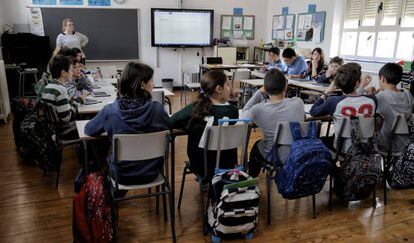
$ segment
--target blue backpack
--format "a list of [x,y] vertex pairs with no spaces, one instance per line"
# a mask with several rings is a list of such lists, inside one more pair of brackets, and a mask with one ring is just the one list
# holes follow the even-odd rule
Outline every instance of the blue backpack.
[[327,177],[331,170],[331,154],[322,142],[317,135],[317,122],[310,122],[308,130],[308,135],[302,138],[300,124],[297,122],[291,122],[290,125],[293,141],[291,145],[291,151],[290,155],[283,165],[280,161],[277,152],[277,147],[275,144],[270,152],[273,153],[273,161],[276,172],[275,181],[279,192],[285,199],[293,199],[307,196],[319,193],[323,187]]

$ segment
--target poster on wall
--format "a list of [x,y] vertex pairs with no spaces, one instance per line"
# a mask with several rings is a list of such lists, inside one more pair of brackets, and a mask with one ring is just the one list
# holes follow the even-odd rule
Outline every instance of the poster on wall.
[[57,4],[56,0],[34,0],[32,1],[33,5],[55,5]]
[[302,13],[298,14],[298,21],[296,37],[298,41],[310,41],[314,43],[321,43],[324,38],[324,32],[325,24],[326,12],[316,12],[314,13]]
[[43,20],[42,19],[41,8],[30,8],[30,33],[40,36],[44,36]]
[[110,6],[111,4],[111,0],[88,0],[89,7],[90,6]]
[[60,4],[63,5],[83,5],[83,0],[60,0]]

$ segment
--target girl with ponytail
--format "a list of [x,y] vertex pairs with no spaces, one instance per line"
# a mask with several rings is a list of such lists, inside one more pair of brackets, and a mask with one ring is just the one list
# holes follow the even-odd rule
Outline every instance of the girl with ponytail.
[[[228,103],[231,93],[231,89],[227,77],[223,71],[212,70],[204,74],[201,81],[201,90],[196,101],[188,105],[171,117],[173,128],[185,128],[188,132],[187,154],[190,160],[191,169],[202,176],[204,175],[203,150],[198,147],[201,138],[206,125],[206,119],[213,116],[214,120],[213,125],[218,125],[218,120],[224,117],[234,119],[238,119],[238,109],[234,106]],[[237,150],[226,150],[221,152],[220,166],[223,168],[233,168],[237,161]],[[213,151],[208,156],[208,165],[206,183],[210,180],[214,174],[215,162],[216,155]]]

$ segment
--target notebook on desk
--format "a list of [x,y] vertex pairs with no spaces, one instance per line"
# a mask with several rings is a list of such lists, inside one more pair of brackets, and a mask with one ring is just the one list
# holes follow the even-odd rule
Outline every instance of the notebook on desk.
[[111,95],[105,92],[101,91],[97,91],[97,92],[90,93],[93,95],[91,96],[98,97],[110,97]]
[[96,100],[92,99],[88,99],[88,98],[84,100],[84,105],[91,105],[101,103],[101,101]]

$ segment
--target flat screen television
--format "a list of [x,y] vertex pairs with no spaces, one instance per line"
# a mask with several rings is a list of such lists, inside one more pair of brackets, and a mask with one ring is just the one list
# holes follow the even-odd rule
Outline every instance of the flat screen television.
[[214,10],[180,9],[174,9],[152,8],[151,11],[151,41],[153,47],[205,47],[213,45],[213,34]]

